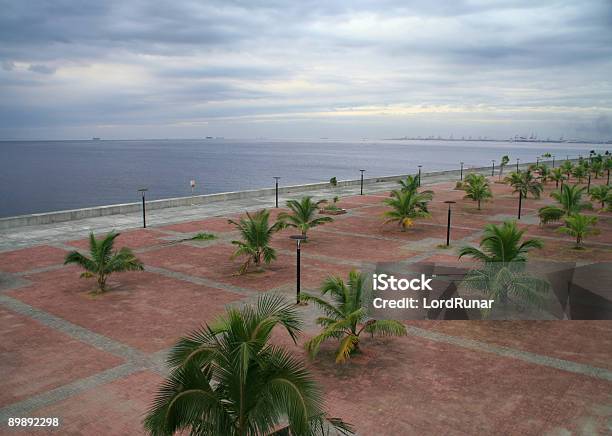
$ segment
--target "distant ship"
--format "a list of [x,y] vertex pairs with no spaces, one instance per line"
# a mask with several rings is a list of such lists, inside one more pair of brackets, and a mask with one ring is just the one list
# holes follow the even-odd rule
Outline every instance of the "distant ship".
[[102,138],[98,137],[93,137],[92,140],[94,141],[98,141]]
[[206,136],[205,139],[215,139],[211,136]]

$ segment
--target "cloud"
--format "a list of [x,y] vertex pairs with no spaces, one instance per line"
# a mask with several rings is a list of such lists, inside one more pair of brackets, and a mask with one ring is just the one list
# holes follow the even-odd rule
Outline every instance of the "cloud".
[[[141,0],[89,2],[70,0],[19,2],[0,0],[0,63],[0,105],[13,115],[0,121],[0,137],[26,137],[33,131],[66,136],[113,124],[105,134],[144,137],[143,126],[155,123],[161,136],[171,136],[178,125],[200,126],[189,131],[198,136],[244,136],[252,133],[252,123],[258,123],[258,133],[274,137],[278,124],[296,120],[295,136],[327,136],[336,124],[344,135],[348,119],[370,126],[372,134],[389,131],[382,136],[413,134],[428,135],[433,125],[443,130],[451,115],[463,119],[463,127],[453,127],[455,134],[478,135],[485,119],[490,134],[524,133],[526,122],[539,123],[538,131],[560,137],[572,116],[584,126],[579,135],[598,139],[610,134],[595,121],[612,111],[612,6],[608,0],[577,3],[566,0],[489,2],[484,0],[427,2],[399,0],[357,0],[349,2],[258,0],[219,0],[203,2],[195,0]],[[323,119],[326,135],[318,134]],[[423,113],[430,117],[427,123],[422,122]]]

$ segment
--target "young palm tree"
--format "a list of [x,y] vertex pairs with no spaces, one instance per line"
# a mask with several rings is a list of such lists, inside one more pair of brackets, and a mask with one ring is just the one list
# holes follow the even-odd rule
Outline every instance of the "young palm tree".
[[399,180],[397,183],[401,186],[400,190],[405,192],[408,191],[417,191],[419,186],[418,181],[418,177],[416,176],[408,175],[405,180]]
[[477,202],[477,206],[478,210],[481,210],[481,202],[493,197],[488,181],[483,175],[478,174],[478,175],[472,173],[472,177],[466,178],[466,182],[463,189],[467,192],[464,198],[473,200]]
[[601,202],[601,206],[602,210],[605,206],[605,203],[610,191],[610,187],[606,185],[601,185],[592,187],[589,194],[592,200]]
[[578,181],[578,183],[582,183],[582,180],[587,177],[587,170],[584,164],[580,165],[578,165],[573,168],[572,174]]
[[559,182],[561,182],[566,179],[565,174],[564,176],[563,168],[558,167],[551,170],[550,176],[551,180],[555,181],[555,187],[559,189]]
[[530,192],[535,199],[539,198],[541,193],[543,190],[542,184],[533,176],[532,172],[528,171],[525,171],[517,173],[516,172],[509,174],[511,175],[505,179],[514,189],[515,193],[521,192],[525,199]]
[[581,211],[585,209],[592,209],[592,205],[590,203],[582,201],[582,196],[587,188],[574,185],[564,184],[559,191],[555,191],[550,194],[552,198],[558,201],[561,207],[553,206],[544,206],[538,210],[538,214],[541,224],[545,224],[549,222],[559,221],[562,218]]
[[560,191],[555,191],[550,194],[552,198],[559,202],[562,208],[566,213],[566,215],[574,214],[586,209],[592,209],[592,204],[588,202],[582,202],[582,196],[586,191],[586,187],[580,187],[577,185],[573,185],[565,184]]
[[469,246],[462,247],[459,251],[459,258],[467,255],[483,262],[525,262],[529,251],[535,248],[543,248],[543,242],[537,239],[529,239],[521,241],[525,230],[520,230],[515,222],[507,221],[500,225],[488,224],[485,227],[483,237],[480,242],[481,249]]
[[269,246],[271,238],[274,233],[282,229],[282,223],[278,222],[271,226],[269,224],[269,211],[264,209],[253,214],[246,213],[246,218],[242,218],[237,222],[233,220],[228,220],[229,224],[234,224],[240,231],[243,241],[234,240],[230,242],[238,247],[233,254],[231,259],[241,256],[247,256],[246,260],[239,270],[239,274],[243,274],[247,272],[252,262],[257,268],[261,268],[262,263],[269,264],[276,259],[276,253],[274,249]]
[[80,276],[86,278],[96,277],[98,286],[97,292],[101,293],[106,291],[106,282],[109,275],[116,272],[143,270],[144,266],[135,256],[129,248],[124,247],[117,251],[113,251],[114,241],[121,233],[111,232],[101,239],[96,239],[92,231],[89,236],[89,245],[90,257],[83,255],[77,251],[72,251],[66,256],[64,264],[78,264],[86,270]]
[[407,228],[411,226],[414,218],[430,216],[427,208],[427,204],[433,197],[433,193],[427,192],[419,193],[415,191],[398,191],[396,190],[392,192],[392,197],[384,200],[385,204],[393,208],[393,210],[387,211],[383,214],[387,219],[384,223],[393,222],[397,222],[403,232]]
[[545,185],[551,176],[551,172],[550,168],[545,164],[541,163],[537,166],[537,171],[540,177],[541,182]]
[[334,221],[331,217],[316,217],[320,204],[325,201],[313,202],[311,196],[304,196],[300,201],[294,200],[287,201],[286,205],[291,211],[291,213],[284,212],[279,214],[278,221],[284,227],[293,227],[299,229],[304,237],[310,229],[322,224]]
[[261,295],[255,305],[247,305],[239,309],[231,309],[213,325],[206,325],[178,341],[169,354],[170,375],[166,378],[144,420],[144,427],[150,435],[171,435],[176,434],[239,436],[271,435],[327,435],[332,428],[341,434],[353,434],[350,426],[338,419],[329,419],[323,409],[323,395],[314,378],[304,364],[285,349],[270,343],[271,333],[275,327],[282,327],[294,341],[301,328],[301,322],[294,306],[279,296]]
[[580,247],[585,236],[591,235],[599,233],[598,229],[595,229],[594,226],[597,222],[597,217],[579,214],[577,213],[565,218],[565,225],[559,228],[558,231],[576,237],[576,243],[577,247]]
[[386,336],[406,336],[406,327],[401,323],[395,320],[380,320],[368,319],[366,309],[364,305],[364,288],[365,276],[354,270],[349,273],[347,284],[339,277],[328,277],[323,284],[321,291],[322,296],[329,294],[332,301],[330,302],[320,297],[313,296],[309,294],[303,294],[306,301],[312,301],[326,314],[315,321],[324,329],[321,333],[307,342],[305,347],[312,359],[316,356],[322,343],[333,338],[340,341],[336,354],[336,363],[343,363],[354,353],[359,350],[360,333],[364,332]]
[[[459,250],[459,258],[467,255],[484,263],[484,267],[468,272],[461,284],[467,288],[481,291],[497,301],[504,303],[508,301],[509,297],[515,297],[530,304],[539,305],[543,302],[544,297],[550,286],[547,281],[524,273],[524,268],[528,252],[535,248],[542,248],[543,244],[540,240],[534,239],[521,240],[525,230],[520,230],[514,222],[505,222],[501,225],[490,224],[485,227],[484,234],[480,244],[481,249],[469,246],[465,246]],[[489,311],[485,310],[483,314],[487,316]]]
[[567,160],[563,162],[560,167],[561,167],[566,175],[568,180],[570,179],[571,174],[573,171],[574,166],[571,161]]
[[594,178],[596,179],[600,176],[603,175],[604,165],[603,160],[599,159],[598,160],[594,160],[592,164],[591,165],[591,170],[594,174]]
[[503,173],[504,167],[509,163],[510,159],[508,155],[503,155],[500,161],[499,168],[499,180],[501,180]]

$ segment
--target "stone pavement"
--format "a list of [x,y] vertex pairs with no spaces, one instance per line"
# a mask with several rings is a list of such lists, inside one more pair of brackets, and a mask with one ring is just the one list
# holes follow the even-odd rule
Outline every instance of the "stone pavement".
[[[288,229],[276,234],[273,243],[279,258],[263,272],[235,276],[241,261],[229,259],[237,232],[226,221],[246,211],[273,206],[272,197],[194,207],[158,210],[149,215],[150,228],[140,230],[140,214],[106,217],[2,232],[0,259],[0,435],[16,432],[7,426],[8,417],[59,417],[61,425],[55,433],[65,435],[142,435],[141,421],[165,374],[164,356],[177,338],[220,315],[227,307],[255,300],[263,292],[276,292],[295,298],[295,246]],[[607,434],[612,430],[612,321],[409,321],[407,337],[364,339],[363,353],[344,365],[334,365],[332,342],[323,346],[317,359],[307,363],[324,388],[330,413],[354,424],[359,435],[462,434]],[[313,230],[302,251],[302,285],[306,292],[315,292],[328,274],[346,275],[353,268],[368,270],[377,262],[441,262],[456,265],[469,261],[457,261],[457,246],[478,243],[484,224],[514,217],[517,201],[506,185],[491,184],[496,197],[479,211],[454,188],[454,182],[432,177],[423,181],[436,192],[430,219],[418,220],[412,229],[402,233],[393,225],[382,226],[383,201],[394,184],[381,184],[361,197],[354,189],[317,192],[316,198],[340,197],[347,214],[334,217],[335,221]],[[92,282],[79,278],[79,268],[61,265],[68,250],[87,248],[85,237],[91,229],[100,234],[111,229],[122,230],[117,246],[131,246],[146,266],[145,271],[119,274],[110,277],[111,291],[101,296],[91,296]],[[589,262],[612,261],[612,214],[597,211],[601,234],[587,238],[585,251],[572,250],[572,239],[555,231],[555,226],[540,227],[533,222],[537,208],[551,202],[546,193],[540,200],[526,199],[522,224],[528,235],[544,239],[545,247],[531,255],[537,259]],[[297,345],[282,335],[274,339],[304,358],[303,343],[318,331],[313,321],[319,315],[313,305],[301,308],[306,328]],[[440,248],[446,233],[446,203],[449,198],[458,202],[453,208],[452,249]],[[218,235],[214,241],[194,241],[189,238],[201,230]],[[27,430],[33,434],[53,433],[45,429]]]

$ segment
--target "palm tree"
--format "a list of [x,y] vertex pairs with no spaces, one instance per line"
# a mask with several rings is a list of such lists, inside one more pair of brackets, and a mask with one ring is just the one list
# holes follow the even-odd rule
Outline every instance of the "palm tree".
[[508,155],[504,155],[501,159],[499,165],[499,180],[501,180],[503,172],[505,166],[509,163],[510,159]]
[[526,256],[529,251],[535,248],[543,248],[543,242],[537,239],[528,239],[521,242],[525,230],[520,230],[515,222],[507,221],[500,225],[488,224],[485,227],[483,237],[480,242],[481,250],[475,247],[467,246],[462,247],[459,251],[459,258],[467,255],[483,262],[522,262],[526,261]]
[[364,289],[365,276],[352,269],[346,283],[339,277],[328,277],[323,284],[321,290],[321,296],[330,295],[332,302],[329,302],[323,298],[305,294],[303,299],[313,302],[326,314],[315,321],[324,329],[321,333],[307,342],[305,347],[312,359],[316,356],[322,343],[329,339],[335,338],[340,341],[336,354],[336,363],[343,363],[354,353],[359,350],[360,333],[364,332],[386,336],[406,336],[406,327],[401,323],[395,320],[380,320],[368,319],[366,309],[364,305]]
[[530,192],[534,198],[539,198],[540,194],[543,190],[542,184],[534,178],[531,171],[525,171],[521,172],[514,172],[509,175],[505,180],[514,188],[514,192],[520,192],[525,199],[527,196]]
[[600,159],[596,160],[595,159],[591,165],[591,170],[593,173],[596,180],[599,176],[603,175],[604,165],[603,161]]
[[580,165],[576,165],[573,170],[572,173],[573,176],[578,179],[578,183],[582,183],[582,181],[587,175],[587,170],[584,163]]
[[270,343],[272,331],[277,327],[283,328],[295,342],[301,328],[301,321],[294,306],[278,295],[260,295],[256,305],[247,305],[239,309],[231,309],[213,325],[206,325],[179,340],[169,353],[168,362],[170,373],[158,391],[157,395],[144,420],[144,427],[150,435],[172,435],[178,432],[194,435],[252,436],[259,435],[327,435],[332,428],[341,434],[353,434],[350,426],[339,419],[328,418],[323,408],[323,395],[314,378],[303,363],[282,347]]
[[550,176],[551,180],[555,181],[555,187],[559,189],[559,182],[561,182],[566,179],[565,174],[564,176],[563,168],[558,167],[551,170]]
[[568,182],[570,179],[570,177],[573,171],[574,166],[571,161],[567,160],[559,167],[562,168],[567,177]]
[[591,188],[589,194],[592,200],[601,202],[601,206],[602,210],[605,206],[605,203],[610,191],[610,187],[606,185],[601,185]]
[[117,251],[113,251],[114,241],[120,234],[113,231],[101,239],[96,239],[92,231],[89,236],[89,244],[90,258],[76,251],[69,252],[63,264],[78,264],[86,270],[80,276],[86,278],[96,277],[98,286],[97,292],[101,293],[106,291],[106,282],[109,275],[116,272],[144,270],[144,266],[135,256],[129,248],[124,247]]
[[308,230],[319,225],[333,221],[332,217],[315,217],[320,205],[324,200],[313,202],[311,196],[304,196],[300,201],[294,200],[290,200],[286,202],[287,207],[291,210],[291,214],[284,212],[279,214],[278,221],[284,227],[293,227],[299,229],[304,237],[308,231]]
[[397,222],[403,231],[407,228],[411,226],[414,218],[430,216],[427,208],[427,204],[433,197],[433,193],[429,192],[419,193],[415,191],[403,191],[393,190],[391,198],[383,200],[385,204],[393,208],[393,210],[384,212],[383,216],[387,218],[385,224],[389,222]]
[[417,191],[419,186],[418,180],[418,176],[414,176],[408,175],[405,180],[397,180],[399,181],[397,183],[401,186],[400,190],[405,192],[408,191]]
[[577,213],[565,218],[565,225],[559,228],[558,231],[576,237],[576,243],[577,247],[580,247],[585,236],[599,233],[598,229],[595,229],[594,226],[597,222],[597,217],[579,214]]
[[543,184],[546,184],[551,175],[551,171],[546,164],[542,163],[541,163],[537,166],[537,170],[541,180]]
[[264,209],[253,214],[246,213],[246,218],[242,218],[237,222],[233,220],[228,220],[229,224],[234,224],[240,232],[243,240],[241,241],[234,240],[230,242],[238,247],[231,257],[232,259],[241,256],[247,256],[246,260],[239,270],[239,274],[243,274],[247,272],[252,262],[257,268],[261,268],[262,263],[269,264],[276,259],[276,251],[269,245],[273,234],[282,229],[282,223],[278,222],[270,226],[269,223],[269,211]]
[[[549,290],[549,283],[544,280],[524,273],[524,266],[527,260],[527,255],[530,250],[543,247],[543,243],[537,239],[530,239],[522,240],[525,231],[518,228],[516,223],[507,221],[500,225],[488,224],[485,228],[483,237],[480,243],[481,249],[469,246],[465,246],[459,250],[459,258],[467,255],[485,263],[482,268],[471,270],[465,277],[462,283],[466,288],[482,291],[497,301],[504,303],[512,296],[531,304],[539,305],[543,302],[544,294]],[[485,317],[489,311],[485,309],[484,313]]]
[[553,221],[558,221],[564,216],[568,216],[579,212],[586,209],[592,209],[591,203],[582,201],[582,195],[586,192],[586,187],[579,187],[577,184],[575,185],[564,184],[559,191],[554,191],[550,194],[553,199],[557,200],[562,207],[552,206],[545,206],[539,209],[538,214],[542,225]]
[[582,202],[582,196],[586,191],[586,187],[580,187],[577,185],[573,185],[565,184],[560,191],[555,191],[550,194],[552,198],[558,201],[567,215],[579,212],[586,209],[592,209],[592,204],[588,202]]
[[477,201],[478,207],[477,205],[478,210],[481,210],[481,202],[486,201],[493,196],[487,179],[482,175],[478,174],[478,175],[472,173],[472,177],[466,178],[466,183],[463,188],[466,192],[465,198]]

